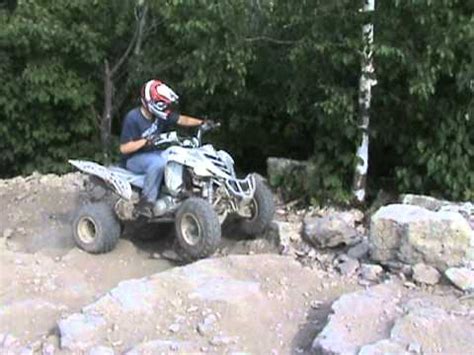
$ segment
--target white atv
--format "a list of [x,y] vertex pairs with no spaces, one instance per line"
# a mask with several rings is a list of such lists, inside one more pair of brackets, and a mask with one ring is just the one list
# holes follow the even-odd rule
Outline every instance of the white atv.
[[[263,232],[273,219],[274,206],[272,193],[261,178],[252,173],[243,179],[237,179],[232,157],[223,150],[216,151],[212,145],[201,145],[202,134],[219,126],[211,122],[203,125],[198,130],[196,136],[184,138],[178,136],[176,132],[163,133],[153,143],[159,150],[168,145],[166,152],[168,157],[159,197],[153,209],[153,216],[149,222],[168,222],[174,220],[178,245],[183,258],[189,260],[204,258],[214,253],[221,241],[221,226],[229,216],[237,217],[242,233],[251,236],[255,236]],[[79,209],[73,223],[73,233],[76,244],[85,251],[92,253],[103,253],[112,250],[116,245],[121,234],[121,222],[137,220],[140,216],[136,208],[144,182],[144,175],[138,175],[116,166],[105,167],[93,162],[70,160],[71,165],[91,176],[86,185],[86,203]]]

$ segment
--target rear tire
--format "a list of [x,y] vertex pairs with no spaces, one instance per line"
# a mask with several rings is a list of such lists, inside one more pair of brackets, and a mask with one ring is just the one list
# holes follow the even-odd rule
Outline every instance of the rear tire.
[[241,218],[239,225],[239,229],[246,235],[250,237],[255,237],[263,233],[273,220],[275,209],[272,192],[265,183],[262,178],[256,177],[256,188],[254,196],[250,206],[252,211],[250,218]]
[[118,242],[120,237],[121,231],[120,223],[111,207],[106,202],[96,202],[83,205],[77,213],[73,223],[73,234],[76,245],[80,248],[89,253],[96,254],[109,252],[114,249]]
[[182,203],[176,215],[175,224],[177,241],[179,246],[178,251],[182,258],[187,261],[193,261],[207,257],[211,255],[215,252],[221,241],[221,228],[218,216],[211,205],[205,200],[198,198],[190,198]]

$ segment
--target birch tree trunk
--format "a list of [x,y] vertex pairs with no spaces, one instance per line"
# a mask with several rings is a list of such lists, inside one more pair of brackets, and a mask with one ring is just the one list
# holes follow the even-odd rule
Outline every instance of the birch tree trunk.
[[[364,47],[362,59],[362,68],[359,87],[359,127],[361,131],[361,141],[356,154],[358,158],[354,176],[353,189],[353,193],[357,202],[361,203],[365,202],[367,182],[367,175],[369,164],[369,129],[370,123],[371,89],[378,83],[375,79],[375,72],[373,62],[374,25],[370,23],[366,23],[363,27],[362,34],[363,35]],[[364,0],[363,12],[373,12],[375,9],[375,0]]]

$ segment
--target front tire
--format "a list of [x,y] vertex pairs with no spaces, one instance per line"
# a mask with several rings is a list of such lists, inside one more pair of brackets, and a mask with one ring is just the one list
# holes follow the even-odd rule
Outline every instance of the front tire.
[[240,227],[239,229],[246,235],[250,237],[255,237],[258,235],[263,233],[273,220],[275,209],[272,192],[265,183],[262,178],[256,177],[256,188],[254,196],[249,206],[250,212],[250,216],[247,218],[242,218],[239,223]]
[[199,198],[190,198],[182,203],[177,213],[175,223],[176,235],[179,246],[179,252],[185,261],[193,261],[207,257],[213,254],[219,245],[221,240],[221,228],[218,215],[207,201]]
[[77,213],[73,223],[73,234],[76,245],[80,248],[89,253],[96,254],[105,253],[114,249],[117,244],[120,237],[121,231],[120,223],[111,207],[106,202],[96,202],[83,205]]

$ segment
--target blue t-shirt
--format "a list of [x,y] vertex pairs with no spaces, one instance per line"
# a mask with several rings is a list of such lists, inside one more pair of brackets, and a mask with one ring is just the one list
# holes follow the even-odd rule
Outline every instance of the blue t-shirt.
[[[179,118],[179,114],[172,111],[166,120],[160,119],[156,119],[153,121],[146,118],[142,113],[139,107],[128,112],[124,120],[120,140],[120,144],[124,144],[141,139],[146,132],[159,134],[168,129],[173,125],[176,124]],[[153,147],[144,147],[137,152],[130,154],[122,154],[122,163],[125,164],[127,159],[131,157],[134,154],[146,151],[153,150]]]

